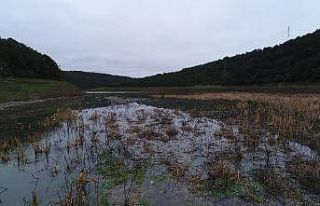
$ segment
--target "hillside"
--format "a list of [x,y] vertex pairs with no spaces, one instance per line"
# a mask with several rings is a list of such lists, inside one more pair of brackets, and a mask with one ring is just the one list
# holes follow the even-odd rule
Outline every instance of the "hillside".
[[79,88],[86,89],[90,89],[109,86],[116,86],[122,84],[132,79],[128,77],[110,75],[106,74],[93,73],[77,71],[65,71],[63,72],[65,80],[69,82],[74,85],[78,86]]
[[62,81],[62,73],[55,61],[48,56],[40,53],[11,38],[5,39],[0,39],[0,102],[6,102],[43,99],[57,97],[57,98],[69,96],[80,95],[81,91],[77,88],[69,83]]
[[0,77],[21,77],[43,79],[52,79],[57,80],[61,79],[61,72],[56,62],[46,55],[38,52],[11,38],[5,39],[0,39]]
[[181,70],[181,71],[164,74],[160,74],[144,78],[132,80],[124,84],[127,86],[180,86],[205,85],[246,85],[272,83],[320,83],[320,30],[313,33],[303,36],[276,46],[257,50],[232,57],[227,57],[221,60]]

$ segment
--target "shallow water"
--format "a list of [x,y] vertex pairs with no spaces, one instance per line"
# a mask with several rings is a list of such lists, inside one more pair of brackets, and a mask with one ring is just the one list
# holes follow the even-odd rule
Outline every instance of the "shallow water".
[[[8,151],[8,160],[2,160],[0,167],[0,197],[2,205],[18,205],[38,203],[42,205],[53,204],[78,204],[82,203],[93,205],[109,203],[119,205],[129,204],[154,205],[175,205],[254,204],[265,202],[276,204],[286,203],[285,199],[269,197],[263,187],[257,182],[253,173],[266,167],[272,167],[277,173],[282,175],[287,173],[287,162],[298,155],[307,161],[315,158],[317,154],[309,148],[294,142],[287,143],[291,150],[285,150],[283,144],[270,144],[276,137],[267,134],[259,140],[253,148],[245,141],[237,126],[229,126],[211,118],[203,117],[193,117],[188,113],[172,109],[167,109],[124,101],[117,101],[113,97],[112,106],[74,111],[61,111],[52,116],[50,120],[61,122],[56,128],[49,132],[29,136],[30,141],[25,143],[15,143]],[[312,204],[319,200],[316,196],[305,191],[297,185],[303,200]],[[231,179],[220,190],[218,182],[226,179],[215,173],[218,167],[222,173],[228,171],[226,176]],[[250,192],[254,197],[250,199],[245,197]],[[254,192],[249,189],[255,187]],[[291,181],[289,173],[287,178]]]

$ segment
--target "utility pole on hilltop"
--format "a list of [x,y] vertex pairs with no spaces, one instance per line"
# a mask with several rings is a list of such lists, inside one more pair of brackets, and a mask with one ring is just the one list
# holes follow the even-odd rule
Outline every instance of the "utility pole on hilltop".
[[290,26],[288,26],[288,39],[290,39]]

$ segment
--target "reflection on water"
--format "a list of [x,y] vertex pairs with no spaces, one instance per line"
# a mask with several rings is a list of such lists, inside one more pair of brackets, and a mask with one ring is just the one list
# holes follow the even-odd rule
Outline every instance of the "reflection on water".
[[[184,112],[172,109],[166,109],[123,101],[110,106],[78,111],[69,109],[59,110],[48,118],[48,125],[56,125],[51,129],[29,135],[27,143],[15,138],[1,142],[0,187],[0,198],[3,205],[43,204],[78,205],[84,204],[95,205],[101,204],[132,205],[185,205],[246,204],[250,203],[255,204],[266,202],[273,204],[288,203],[292,204],[302,202],[314,203],[318,200],[316,195],[306,190],[292,178],[304,163],[314,161],[318,163],[317,154],[309,148],[293,142],[279,142],[277,137],[269,134],[255,139],[245,139],[237,126],[229,126],[210,118],[203,117],[195,118]],[[274,188],[280,188],[278,194],[274,194]]]

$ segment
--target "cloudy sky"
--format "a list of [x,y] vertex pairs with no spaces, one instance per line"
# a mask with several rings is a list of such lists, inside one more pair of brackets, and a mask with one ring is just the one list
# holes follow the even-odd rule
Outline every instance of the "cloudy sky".
[[139,77],[159,73],[179,70],[186,67],[249,51],[254,49],[277,44],[287,40],[287,31],[289,24],[291,29],[291,38],[320,29],[320,0],[314,0],[155,0],[5,0],[1,2],[0,25],[0,37],[12,37],[36,49],[53,57],[63,70],[76,70],[91,71]]

